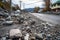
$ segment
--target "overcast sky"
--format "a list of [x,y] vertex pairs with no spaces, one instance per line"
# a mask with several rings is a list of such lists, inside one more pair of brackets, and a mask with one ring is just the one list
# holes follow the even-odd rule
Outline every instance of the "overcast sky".
[[[14,4],[18,4],[18,6],[20,1],[22,1],[22,9],[23,9],[23,3],[25,3],[25,8],[33,8],[37,6],[39,6],[39,7],[44,7],[44,1],[43,0],[12,0],[12,1]],[[55,2],[56,0],[51,0],[52,2]],[[34,3],[34,2],[37,2],[37,3]],[[34,4],[31,4],[31,3],[34,3]],[[28,3],[29,5],[27,5]],[[38,2],[39,1],[39,2]]]

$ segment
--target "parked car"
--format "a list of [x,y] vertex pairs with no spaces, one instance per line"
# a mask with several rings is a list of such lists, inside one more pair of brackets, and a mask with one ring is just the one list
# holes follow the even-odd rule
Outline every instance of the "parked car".
[[15,16],[20,16],[20,14],[19,13],[15,13]]
[[0,12],[0,16],[7,17],[8,17],[8,13],[2,12]]
[[3,25],[12,25],[13,23],[14,22],[9,19],[6,19],[3,23]]
[[3,23],[5,19],[0,19],[0,25],[2,25],[2,23]]
[[18,10],[13,12],[10,14],[13,16],[20,16],[20,11]]
[[13,13],[10,15],[15,16],[20,16],[20,14],[18,13]]

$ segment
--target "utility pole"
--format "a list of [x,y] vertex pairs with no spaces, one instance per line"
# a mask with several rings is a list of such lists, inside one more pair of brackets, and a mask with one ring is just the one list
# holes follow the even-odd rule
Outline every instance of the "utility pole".
[[21,5],[22,1],[20,1],[20,13],[21,11]]
[[23,11],[25,14],[25,3],[23,3],[23,7],[24,11]]
[[9,14],[11,15],[12,9],[12,0],[10,0],[10,10]]
[[25,3],[23,3],[23,9],[25,9]]

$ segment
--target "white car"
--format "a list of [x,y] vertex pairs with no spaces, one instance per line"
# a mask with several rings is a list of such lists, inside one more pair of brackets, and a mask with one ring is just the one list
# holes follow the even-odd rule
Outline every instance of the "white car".
[[18,13],[13,14],[16,16],[20,16],[20,14]]
[[13,13],[12,12],[11,16],[20,16],[20,13],[15,13],[17,12]]
[[3,25],[12,25],[13,23],[13,21],[9,20],[7,20],[3,22]]

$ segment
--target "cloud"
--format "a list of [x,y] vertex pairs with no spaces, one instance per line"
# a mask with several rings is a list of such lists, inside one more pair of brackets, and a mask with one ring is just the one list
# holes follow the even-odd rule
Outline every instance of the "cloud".
[[[42,1],[44,0],[13,0],[13,3],[16,4],[20,5],[19,2],[22,1],[22,10],[23,8],[23,3],[25,3],[25,8],[33,8],[37,6],[40,7],[44,7],[42,6],[46,4]],[[37,3],[35,3],[36,1]],[[39,1],[40,2],[38,2],[38,1]],[[28,4],[30,5],[27,5]]]
[[42,2],[44,0],[20,0],[25,3],[29,3],[38,2],[38,1]]
[[11,1],[15,4],[19,4],[20,0],[13,0]]
[[31,7],[30,8],[38,7],[42,7],[46,4],[43,2],[38,2],[40,3],[36,3],[29,5],[24,6],[27,8]]

